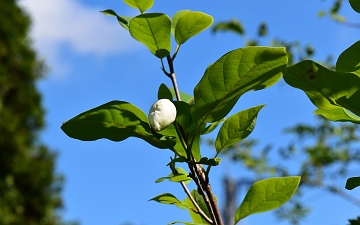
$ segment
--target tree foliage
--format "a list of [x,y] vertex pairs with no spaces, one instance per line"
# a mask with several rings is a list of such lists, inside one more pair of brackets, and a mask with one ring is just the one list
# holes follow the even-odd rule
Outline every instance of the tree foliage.
[[15,0],[5,0],[1,3],[0,12],[0,137],[0,224],[7,225],[13,224],[36,225],[41,224],[52,225],[61,223],[56,211],[62,205],[60,195],[62,178],[54,172],[56,154],[48,149],[45,145],[39,144],[38,134],[44,125],[44,111],[41,105],[41,96],[36,87],[36,81],[44,75],[44,65],[39,61],[35,51],[31,47],[31,43],[28,37],[28,31],[30,24],[30,19],[22,9],[18,7]]

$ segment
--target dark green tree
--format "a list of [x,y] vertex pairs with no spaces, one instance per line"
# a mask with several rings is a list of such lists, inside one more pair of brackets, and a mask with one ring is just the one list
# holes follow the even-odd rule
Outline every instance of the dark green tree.
[[55,174],[55,153],[51,151],[45,146],[39,143],[38,135],[44,124],[43,118],[44,111],[41,105],[41,96],[36,87],[36,81],[44,75],[44,66],[37,56],[35,51],[31,48],[31,43],[28,37],[30,18],[17,4],[16,0],[2,0],[0,10],[0,224],[5,225],[16,224],[37,225],[60,224],[57,209],[62,206],[60,194],[62,180],[61,176]]

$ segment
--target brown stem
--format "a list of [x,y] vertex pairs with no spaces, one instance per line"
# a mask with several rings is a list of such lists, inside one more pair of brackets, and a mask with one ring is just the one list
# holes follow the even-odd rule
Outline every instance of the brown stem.
[[212,191],[212,189],[206,176],[202,168],[199,167],[201,166],[196,165],[196,172],[203,190],[205,190],[207,196],[209,200],[211,207],[213,211],[214,219],[215,220],[217,225],[224,225],[221,215],[221,214]]
[[217,225],[217,223],[215,219],[216,218],[213,210],[208,198],[207,197],[200,182],[199,182],[196,171],[196,165],[192,164],[188,164],[191,172],[191,177],[194,181],[196,185],[198,188],[198,192],[203,198],[211,216],[214,222],[211,224],[216,225]]
[[[195,160],[191,153],[191,146],[186,149],[188,155],[188,159],[193,162],[188,163],[191,172],[192,178],[197,186],[199,194],[202,196],[208,209],[211,216],[212,216],[212,220],[204,214],[200,213],[202,211],[199,207],[198,211],[202,217],[210,223],[214,225],[224,225],[221,216],[220,211],[216,202],[210,185],[206,176],[204,172],[200,166],[195,164]],[[175,92],[177,100],[181,101],[179,90],[177,84],[173,63],[173,57],[172,59],[169,54],[167,57],[170,72],[171,73],[167,74],[170,78],[172,82]],[[197,204],[191,195],[185,184],[182,181],[181,184],[196,208]]]

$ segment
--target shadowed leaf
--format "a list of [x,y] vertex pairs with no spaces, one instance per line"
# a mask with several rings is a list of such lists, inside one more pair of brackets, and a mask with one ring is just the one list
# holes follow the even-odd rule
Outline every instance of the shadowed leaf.
[[85,141],[91,141],[104,138],[114,141],[122,141],[130,137],[137,137],[142,139],[154,146],[160,148],[172,148],[175,143],[170,140],[159,140],[163,135],[153,133],[148,123],[147,116],[137,107],[127,102],[121,101],[112,101],[83,113],[62,124],[61,129],[70,137]]

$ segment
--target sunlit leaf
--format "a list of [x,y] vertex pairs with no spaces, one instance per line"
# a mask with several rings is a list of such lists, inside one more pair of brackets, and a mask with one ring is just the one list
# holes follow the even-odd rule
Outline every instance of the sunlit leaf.
[[330,110],[326,110],[318,109],[314,111],[314,114],[318,114],[323,116],[328,119],[333,121],[344,122],[350,122],[360,124],[360,118],[355,115],[352,115],[352,113],[341,107],[338,107],[338,108]]
[[[189,103],[191,106],[191,102],[193,102],[194,98],[194,97],[190,95],[180,91],[180,96],[182,101]],[[170,91],[172,93],[174,100],[176,97],[176,95],[173,86],[172,88],[171,86]]]
[[209,125],[202,130],[201,131],[201,135],[207,134],[212,132],[212,131],[218,127],[218,125],[226,120],[226,118],[224,118],[220,120],[213,123],[209,123],[211,124]]
[[129,27],[130,34],[137,40],[147,46],[150,51],[156,56],[160,58],[165,57],[170,54],[171,48],[170,34],[171,30],[171,20],[167,15],[159,13],[148,13],[146,14],[142,14],[133,18],[130,22]]
[[237,210],[235,214],[235,223],[238,223],[242,219],[252,214],[264,212],[277,208],[281,206],[291,198],[295,192],[299,184],[300,180],[300,176],[295,176],[293,177],[288,177],[270,178],[262,180],[256,182],[251,186],[239,208]]
[[160,178],[155,181],[157,183],[161,182],[165,180],[168,180],[174,182],[183,182],[188,183],[192,180],[191,179],[188,175],[188,174],[183,168],[179,167],[176,168],[177,174],[175,175],[172,173],[171,172],[168,176]]
[[[310,60],[306,60],[283,70],[285,81],[290,85],[304,91],[315,106],[316,105],[319,109],[328,111],[333,110],[337,110],[331,115],[334,116],[340,111],[339,106],[349,110],[358,116],[360,116],[360,77],[353,72],[338,72],[332,71]],[[351,68],[353,64],[344,63],[342,59],[339,63],[341,70],[345,70]],[[336,118],[343,121],[344,117],[340,118]],[[360,59],[360,53],[358,57]]]
[[360,186],[360,177],[352,177],[347,180],[345,188],[349,190],[351,190],[359,186]]
[[131,7],[139,9],[141,13],[145,13],[144,12],[152,7],[154,3],[154,0],[123,0],[125,3]]
[[169,204],[174,205],[182,209],[186,209],[185,210],[189,209],[189,207],[186,203],[179,200],[173,195],[169,193],[163,193],[149,200],[150,201],[155,201],[164,204]]
[[135,106],[127,102],[121,101],[112,101],[83,113],[62,124],[61,129],[70,137],[85,141],[91,141],[104,138],[114,141],[122,141],[130,137],[137,137],[142,139],[154,146],[160,148],[172,148],[175,143],[168,140],[160,140],[162,136],[153,132],[148,123],[148,119],[144,112]]
[[184,43],[190,38],[196,35],[209,27],[213,22],[213,18],[209,15],[206,14],[202,12],[197,12],[186,10],[182,10],[184,11],[180,11],[175,14],[172,20],[172,31],[175,38],[176,42],[180,45]]
[[117,19],[120,25],[126,29],[127,30],[129,30],[129,23],[132,18],[133,17],[125,16],[120,16],[115,13],[116,12],[110,9],[102,11],[99,11],[106,15],[113,16],[115,16]]
[[257,116],[259,112],[265,105],[261,105],[254,107],[250,108],[237,113],[228,118],[223,124],[220,129],[215,142],[216,151],[218,153],[223,149],[232,145],[244,139],[252,132],[255,127]]
[[287,62],[287,55],[284,48],[256,47],[247,47],[232,51],[226,54],[209,67],[206,70],[204,75],[200,81],[196,86],[194,90],[194,96],[195,102],[191,109],[191,113],[193,120],[198,122],[198,124],[206,122],[215,122],[225,117],[237,102],[241,95],[249,91],[256,90],[260,90],[275,84],[281,77],[281,68],[285,66]]
[[171,20],[172,20],[171,32],[174,37],[175,37],[175,31],[176,25],[180,16],[186,13],[191,12],[191,10],[179,10],[181,11],[177,11],[174,15]]

